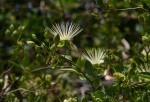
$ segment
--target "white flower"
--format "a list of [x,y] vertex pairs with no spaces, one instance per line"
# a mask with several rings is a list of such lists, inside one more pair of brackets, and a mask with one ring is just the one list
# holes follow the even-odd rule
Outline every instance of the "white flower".
[[88,60],[91,64],[95,65],[96,64],[100,64],[104,62],[104,58],[106,53],[104,52],[106,51],[99,49],[94,48],[90,49],[86,49],[85,53],[82,54],[82,57]]
[[79,27],[80,26],[72,22],[62,22],[60,23],[56,23],[56,24],[51,27],[53,28],[50,28],[50,32],[54,35],[57,35],[58,34],[60,38],[60,40],[71,40],[71,38],[72,38],[81,32],[83,30]]

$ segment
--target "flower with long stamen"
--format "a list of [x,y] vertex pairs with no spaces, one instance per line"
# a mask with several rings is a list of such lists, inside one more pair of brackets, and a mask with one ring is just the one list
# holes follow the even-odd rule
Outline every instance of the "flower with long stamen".
[[104,58],[106,54],[105,52],[106,51],[98,48],[96,49],[97,48],[92,48],[90,49],[86,49],[84,53],[83,52],[82,57],[88,60],[91,64],[95,65],[96,64],[100,64],[104,62]]
[[63,22],[59,23],[56,23],[56,24],[51,27],[53,28],[50,28],[50,31],[53,35],[57,35],[58,34],[60,38],[60,40],[70,40],[75,36],[81,32],[82,30],[79,25],[72,22]]

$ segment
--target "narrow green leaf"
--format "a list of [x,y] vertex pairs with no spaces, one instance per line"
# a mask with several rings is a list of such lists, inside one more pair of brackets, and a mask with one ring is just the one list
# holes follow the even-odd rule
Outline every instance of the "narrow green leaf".
[[70,68],[65,68],[63,69],[59,69],[62,71],[66,71],[73,72],[80,75],[82,74],[80,73],[74,69]]
[[66,59],[72,61],[72,56],[70,55],[61,55]]
[[85,73],[89,75],[92,75],[93,77],[94,72],[92,64],[88,61],[86,61],[85,64]]

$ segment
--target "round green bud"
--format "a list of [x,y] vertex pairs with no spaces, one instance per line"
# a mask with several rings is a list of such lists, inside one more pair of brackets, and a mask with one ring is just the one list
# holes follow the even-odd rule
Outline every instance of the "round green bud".
[[26,41],[27,43],[30,47],[34,47],[35,45],[36,44],[32,41]]
[[51,82],[51,75],[46,75],[45,78],[45,80],[49,82],[50,80]]

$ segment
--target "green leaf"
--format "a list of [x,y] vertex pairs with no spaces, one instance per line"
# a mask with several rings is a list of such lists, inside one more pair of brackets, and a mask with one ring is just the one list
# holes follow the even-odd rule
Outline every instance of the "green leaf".
[[78,58],[76,64],[76,66],[80,68],[84,67],[85,63],[86,62],[83,62],[81,58]]
[[50,38],[51,35],[50,34],[49,28],[47,26],[44,31],[44,35],[45,39]]
[[35,45],[36,44],[32,41],[26,41],[26,42],[30,47],[34,47]]
[[72,56],[70,55],[61,55],[66,59],[72,61]]
[[58,45],[56,46],[61,48],[62,47],[64,47],[65,43],[65,41],[60,41]]
[[69,49],[73,50],[74,48],[73,44],[69,41],[67,39],[65,42],[65,47],[66,45]]
[[60,36],[58,34],[54,36],[53,39],[53,40],[56,44],[59,43],[60,39]]
[[70,68],[64,68],[59,70],[64,71],[66,71],[73,72],[80,75],[82,74],[80,73],[74,69]]
[[138,74],[149,75],[150,77],[150,72],[141,72]]
[[150,72],[140,72],[139,75],[142,79],[150,80]]
[[15,62],[11,60],[9,60],[9,63],[17,67],[20,67],[20,65]]
[[93,76],[94,72],[92,64],[88,61],[86,61],[85,64],[85,73],[89,75]]
[[99,98],[99,99],[103,100],[105,97],[104,93],[99,90],[97,91],[93,94],[95,97],[95,98]]

